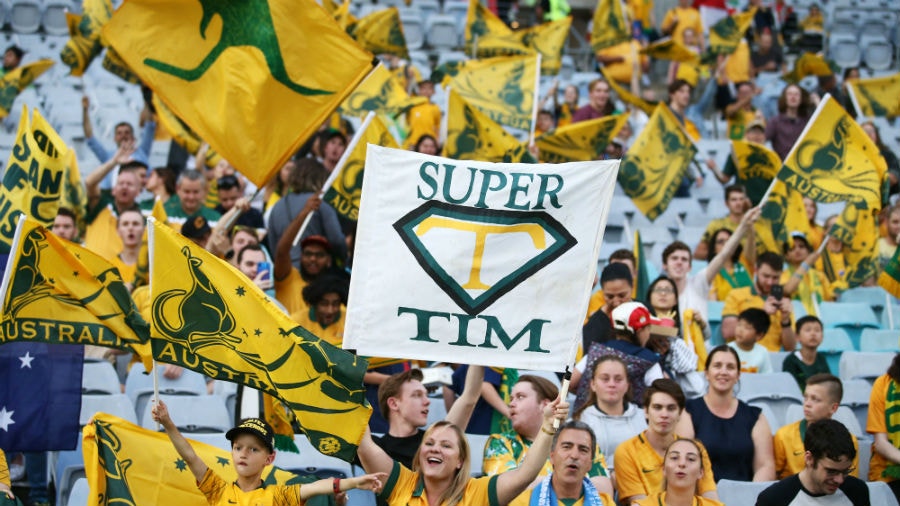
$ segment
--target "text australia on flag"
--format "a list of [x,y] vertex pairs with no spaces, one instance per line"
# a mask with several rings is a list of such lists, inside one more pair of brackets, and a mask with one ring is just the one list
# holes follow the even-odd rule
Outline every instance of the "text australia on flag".
[[368,355],[445,361],[451,355],[457,362],[519,368],[562,371],[574,358],[617,173],[618,161],[601,161],[560,164],[519,164],[460,161],[369,145],[343,347]]

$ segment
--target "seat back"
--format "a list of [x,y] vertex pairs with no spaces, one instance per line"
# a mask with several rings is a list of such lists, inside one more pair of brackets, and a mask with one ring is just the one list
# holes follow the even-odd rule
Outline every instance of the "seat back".
[[764,482],[746,482],[723,479],[718,481],[717,486],[718,495],[721,502],[730,506],[755,506],[758,495],[764,490],[774,483],[774,481]]

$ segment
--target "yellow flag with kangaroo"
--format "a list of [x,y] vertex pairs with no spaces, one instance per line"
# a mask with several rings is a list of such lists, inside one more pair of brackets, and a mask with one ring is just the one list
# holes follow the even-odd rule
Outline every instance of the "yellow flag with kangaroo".
[[801,194],[788,187],[783,181],[776,180],[774,188],[769,197],[763,204],[761,216],[754,225],[757,238],[757,252],[768,251],[783,255],[785,245],[791,244],[791,232],[798,231],[807,234],[809,230],[809,221],[806,214]]
[[450,87],[470,104],[483,112],[494,121],[500,124],[523,130],[529,130],[531,125],[537,73],[537,57],[527,55],[493,58],[467,61],[453,67],[444,76],[443,84]]
[[545,75],[557,75],[561,69],[562,54],[570,29],[572,21],[570,16],[565,18],[541,24],[515,32],[520,37],[523,44],[542,55],[541,64],[541,72]]
[[378,65],[369,75],[349,96],[341,106],[343,113],[352,116],[364,116],[370,111],[394,117],[401,114],[413,106],[418,105],[427,101],[425,97],[412,97],[405,91],[395,75],[382,65]]
[[262,187],[318,128],[372,68],[372,56],[341,30],[327,12],[310,0],[130,0],[119,7],[103,31],[103,36],[128,65],[187,125],[257,186]]
[[625,15],[625,11],[622,4],[622,0],[599,0],[593,16],[593,27],[591,35],[591,45],[594,52],[631,40],[631,29]]
[[886,170],[886,164],[877,147],[864,131],[830,95],[826,95],[817,108],[806,127],[785,159],[777,177],[809,199],[822,203],[849,202],[863,202],[861,208],[880,209],[882,200],[881,190]]
[[373,12],[361,18],[354,24],[348,30],[355,40],[365,49],[375,54],[392,54],[404,58],[408,58],[407,43],[403,32],[398,7],[389,8]]
[[58,238],[33,218],[20,216],[0,295],[0,307],[3,331],[0,337],[0,343],[22,340],[31,340],[57,344],[87,344],[129,350],[129,343],[147,342],[149,332],[148,325],[140,316],[117,269],[104,259],[77,244]]
[[20,66],[0,77],[0,118],[4,118],[9,115],[12,105],[19,93],[54,64],[54,61],[50,59],[43,59],[38,61]]
[[60,193],[60,207],[64,207],[70,209],[75,215],[77,225],[86,215],[87,198],[85,186],[82,181],[75,151],[67,148],[65,156],[65,172],[63,178],[63,187]]
[[522,41],[520,36],[512,31],[509,27],[478,0],[469,0],[469,5],[465,30],[465,50],[468,55],[474,55],[480,58],[511,55],[519,55],[532,53],[531,49]]
[[[166,104],[159,99],[158,95],[154,94],[152,102],[156,111],[158,120],[160,124],[171,136],[173,140],[187,151],[193,155],[197,153],[204,141],[172,112]],[[206,155],[206,164],[212,168],[222,160],[221,155],[213,148],[208,148]]]
[[365,399],[365,389],[362,382],[367,366],[365,361],[320,339],[291,320],[248,278],[232,266],[186,239],[169,227],[151,220],[150,244],[151,249],[152,349],[156,360],[183,366],[217,379],[244,384],[279,398],[291,410],[311,442],[321,453],[352,461],[372,411]]
[[535,142],[539,150],[539,161],[546,163],[560,163],[576,161],[586,161],[602,159],[605,154],[605,150],[610,141],[614,138],[628,119],[628,115],[620,114],[581,122],[564,126],[538,137]]
[[494,162],[534,162],[533,158],[522,143],[517,140],[499,125],[464,99],[451,87],[448,100],[447,121],[447,139],[443,147],[442,156],[460,160],[476,160]]
[[103,68],[112,74],[131,84],[141,84],[141,80],[138,76],[117,52],[111,47],[107,47],[102,63]]
[[846,81],[852,99],[857,111],[864,117],[891,117],[900,115],[900,73],[892,75],[865,79],[850,79]]
[[877,209],[867,209],[861,206],[859,202],[848,202],[832,228],[828,232],[832,237],[840,239],[845,246],[844,251],[846,269],[842,278],[834,283],[835,289],[845,289],[864,285],[878,274],[878,259],[877,242],[879,235],[878,227],[876,221]]
[[[165,433],[144,429],[125,420],[105,413],[97,413],[83,429],[83,443],[84,469],[92,498],[103,498],[103,501],[91,500],[88,504],[116,504],[140,506],[158,504],[176,504],[180,506],[202,506],[207,504],[206,498],[197,486],[197,482],[186,462],[181,458]],[[202,461],[217,475],[228,483],[235,482],[237,476],[230,451],[189,439],[190,445]],[[265,467],[262,474],[263,486],[307,483],[317,478],[301,477],[271,465]],[[172,418],[177,422],[179,413],[171,413]]]
[[753,8],[748,11],[739,13],[723,18],[713,25],[709,30],[709,46],[708,51],[712,54],[729,54],[734,53],[738,45],[746,32],[752,23],[757,8]]
[[668,37],[654,42],[645,47],[640,50],[640,54],[645,54],[654,58],[693,64],[698,64],[700,60],[700,56],[683,45],[671,37]]
[[651,221],[665,211],[674,195],[697,151],[693,143],[667,105],[659,104],[641,133],[622,159],[618,176],[618,182],[640,211]]
[[69,30],[70,38],[61,51],[60,56],[63,63],[70,67],[70,74],[74,76],[81,76],[95,57],[99,55],[102,50],[102,46],[100,38],[102,27],[110,20],[112,13],[112,6],[110,0],[84,0],[82,4],[82,14],[65,13]]
[[782,164],[780,157],[776,153],[765,146],[747,141],[732,140],[732,155],[727,161],[723,170],[723,174],[735,176],[736,182],[744,187],[753,207],[759,205],[761,199],[766,193]]
[[656,109],[659,102],[646,100],[628,91],[613,79],[606,70],[601,68],[601,72],[606,81],[622,101],[636,107],[648,115],[652,115]]
[[349,219],[354,221],[358,220],[358,216],[363,179],[367,145],[371,143],[384,147],[399,148],[397,142],[382,121],[376,115],[365,130],[356,134],[358,138],[340,173],[324,196],[324,201],[328,203],[339,213]]

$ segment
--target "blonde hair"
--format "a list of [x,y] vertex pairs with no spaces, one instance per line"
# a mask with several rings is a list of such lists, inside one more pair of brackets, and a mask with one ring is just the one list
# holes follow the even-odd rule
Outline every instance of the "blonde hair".
[[[464,432],[456,425],[447,421],[443,420],[435,423],[426,430],[423,436],[423,442],[429,438],[433,433],[439,429],[447,427],[451,429],[456,433],[458,440],[458,447],[461,466],[457,471],[450,485],[441,495],[438,499],[438,504],[450,506],[455,506],[462,501],[466,487],[470,478],[470,449]],[[422,449],[422,443],[416,451],[412,464],[412,470],[416,472],[420,472],[420,456]]]

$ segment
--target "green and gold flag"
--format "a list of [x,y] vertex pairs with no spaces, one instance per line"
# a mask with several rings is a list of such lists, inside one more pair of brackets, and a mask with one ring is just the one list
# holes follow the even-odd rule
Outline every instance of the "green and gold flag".
[[533,50],[523,43],[520,35],[512,31],[509,27],[478,0],[470,0],[465,31],[465,48],[466,54],[483,58],[499,56],[531,54]]
[[819,76],[826,76],[834,74],[831,64],[825,60],[822,56],[809,52],[805,52],[795,61],[793,69],[788,73],[783,76],[783,79],[789,83],[797,83],[805,77],[810,75]]
[[357,132],[354,146],[339,174],[324,196],[324,201],[328,203],[339,213],[352,221],[357,221],[362,187],[367,146],[370,143],[384,147],[399,148],[397,142],[382,121],[376,115],[364,130]]
[[369,75],[349,96],[344,102],[341,107],[343,113],[352,116],[364,116],[370,111],[394,117],[403,113],[411,107],[424,103],[428,100],[423,97],[412,97],[405,91],[395,75],[382,65],[378,65]]
[[640,54],[645,54],[654,58],[659,59],[692,64],[698,64],[700,60],[700,56],[670,37],[668,37],[652,43],[640,50]]
[[496,122],[500,124],[527,131],[531,126],[537,74],[537,56],[526,55],[491,58],[462,62],[457,66],[455,75],[444,75],[443,86],[452,88],[457,94]]
[[732,154],[727,161],[723,170],[723,174],[736,176],[736,183],[743,185],[753,206],[759,205],[761,199],[765,194],[782,165],[780,157],[774,152],[763,145],[741,140],[732,140]]
[[107,47],[102,63],[102,67],[109,72],[130,84],[141,84],[141,79],[124,60],[115,49],[111,47]]
[[365,389],[362,382],[367,366],[365,361],[320,339],[291,320],[253,282],[234,267],[186,239],[169,227],[150,220],[152,327],[151,331],[153,355],[158,361],[175,364],[200,372],[212,378],[244,384],[278,398],[292,411],[305,434],[321,453],[352,462],[372,411],[365,398]]
[[389,8],[373,12],[364,17],[359,19],[356,23],[349,27],[349,31],[355,40],[365,49],[375,54],[390,54],[409,59],[406,41],[403,31],[398,7]]
[[149,336],[148,325],[139,314],[117,269],[104,259],[83,247],[57,237],[32,218],[21,215],[0,292],[0,307],[2,322],[1,343],[26,340],[60,344],[88,344],[129,350],[129,344],[146,342]]
[[723,18],[712,26],[709,30],[709,42],[708,53],[717,55],[722,54],[730,54],[734,53],[744,35],[751,25],[757,9],[753,8],[748,11],[739,13]]
[[20,66],[0,77],[0,118],[4,118],[9,115],[12,106],[15,99],[22,90],[34,82],[36,78],[42,74],[54,64],[54,61],[50,59],[44,59],[24,65]]
[[179,0],[130,0],[118,8],[103,30],[103,37],[125,62],[162,101],[197,134],[257,186],[262,187],[324,122],[373,67],[373,57],[340,29],[328,13],[312,0],[224,0],[199,2]]
[[594,52],[631,40],[631,28],[625,16],[625,12],[621,0],[599,0],[593,16],[593,27],[591,35],[591,45]]
[[894,253],[891,259],[879,276],[877,281],[879,285],[895,297],[900,297],[900,248],[896,248]]
[[859,202],[848,202],[844,209],[828,233],[832,237],[840,239],[845,246],[844,250],[846,270],[842,279],[835,282],[834,287],[839,290],[865,285],[878,274],[877,247],[877,242],[879,235],[876,217],[878,210],[867,209],[861,206]]
[[769,197],[763,205],[761,216],[754,225],[757,239],[757,253],[768,251],[783,255],[785,245],[791,244],[791,232],[798,231],[808,235],[809,229],[809,223],[801,194],[791,189],[782,181],[776,179],[774,188]]
[[606,81],[622,101],[635,107],[636,107],[648,115],[652,115],[656,109],[660,102],[646,100],[639,97],[626,90],[613,78],[609,75],[605,69],[601,68],[601,72]]
[[636,300],[642,300],[648,293],[650,285],[649,265],[647,257],[645,253],[639,230],[634,230],[633,253],[635,257],[635,261],[636,276],[633,297]]
[[100,38],[102,27],[110,20],[112,13],[112,6],[110,0],[84,0],[82,4],[82,14],[65,13],[70,35],[70,39],[63,48],[60,54],[61,59],[70,69],[70,74],[74,76],[82,76],[94,58],[99,55],[103,47]]
[[622,159],[618,176],[618,182],[640,211],[651,221],[665,211],[674,195],[697,151],[692,141],[666,104],[659,104],[641,133]]
[[571,16],[561,19],[541,24],[515,32],[520,37],[523,44],[542,55],[541,64],[541,72],[545,75],[557,75],[561,69],[562,55],[572,22]]
[[870,117],[892,117],[900,115],[900,73],[887,76],[863,79],[850,79],[846,81],[850,95],[857,110],[861,116]]
[[510,163],[517,162],[534,162],[533,158],[524,146],[498,124],[465,100],[452,87],[449,94],[447,116],[447,140],[443,147],[442,156],[459,160],[473,160]]
[[622,114],[580,122],[563,126],[540,136],[535,141],[538,148],[540,161],[546,163],[561,163],[575,161],[585,161],[603,159],[606,147],[628,120],[628,115]]
[[86,189],[81,179],[81,174],[78,165],[75,151],[67,148],[65,158],[66,162],[63,180],[63,187],[60,194],[60,207],[65,207],[72,211],[76,217],[76,226],[83,220],[86,214],[87,200]]
[[[154,94],[152,101],[160,124],[171,136],[173,140],[191,154],[195,156],[204,141],[170,110],[167,105]],[[221,155],[213,148],[210,147],[206,153],[206,164],[210,167],[215,167],[222,159]]]

